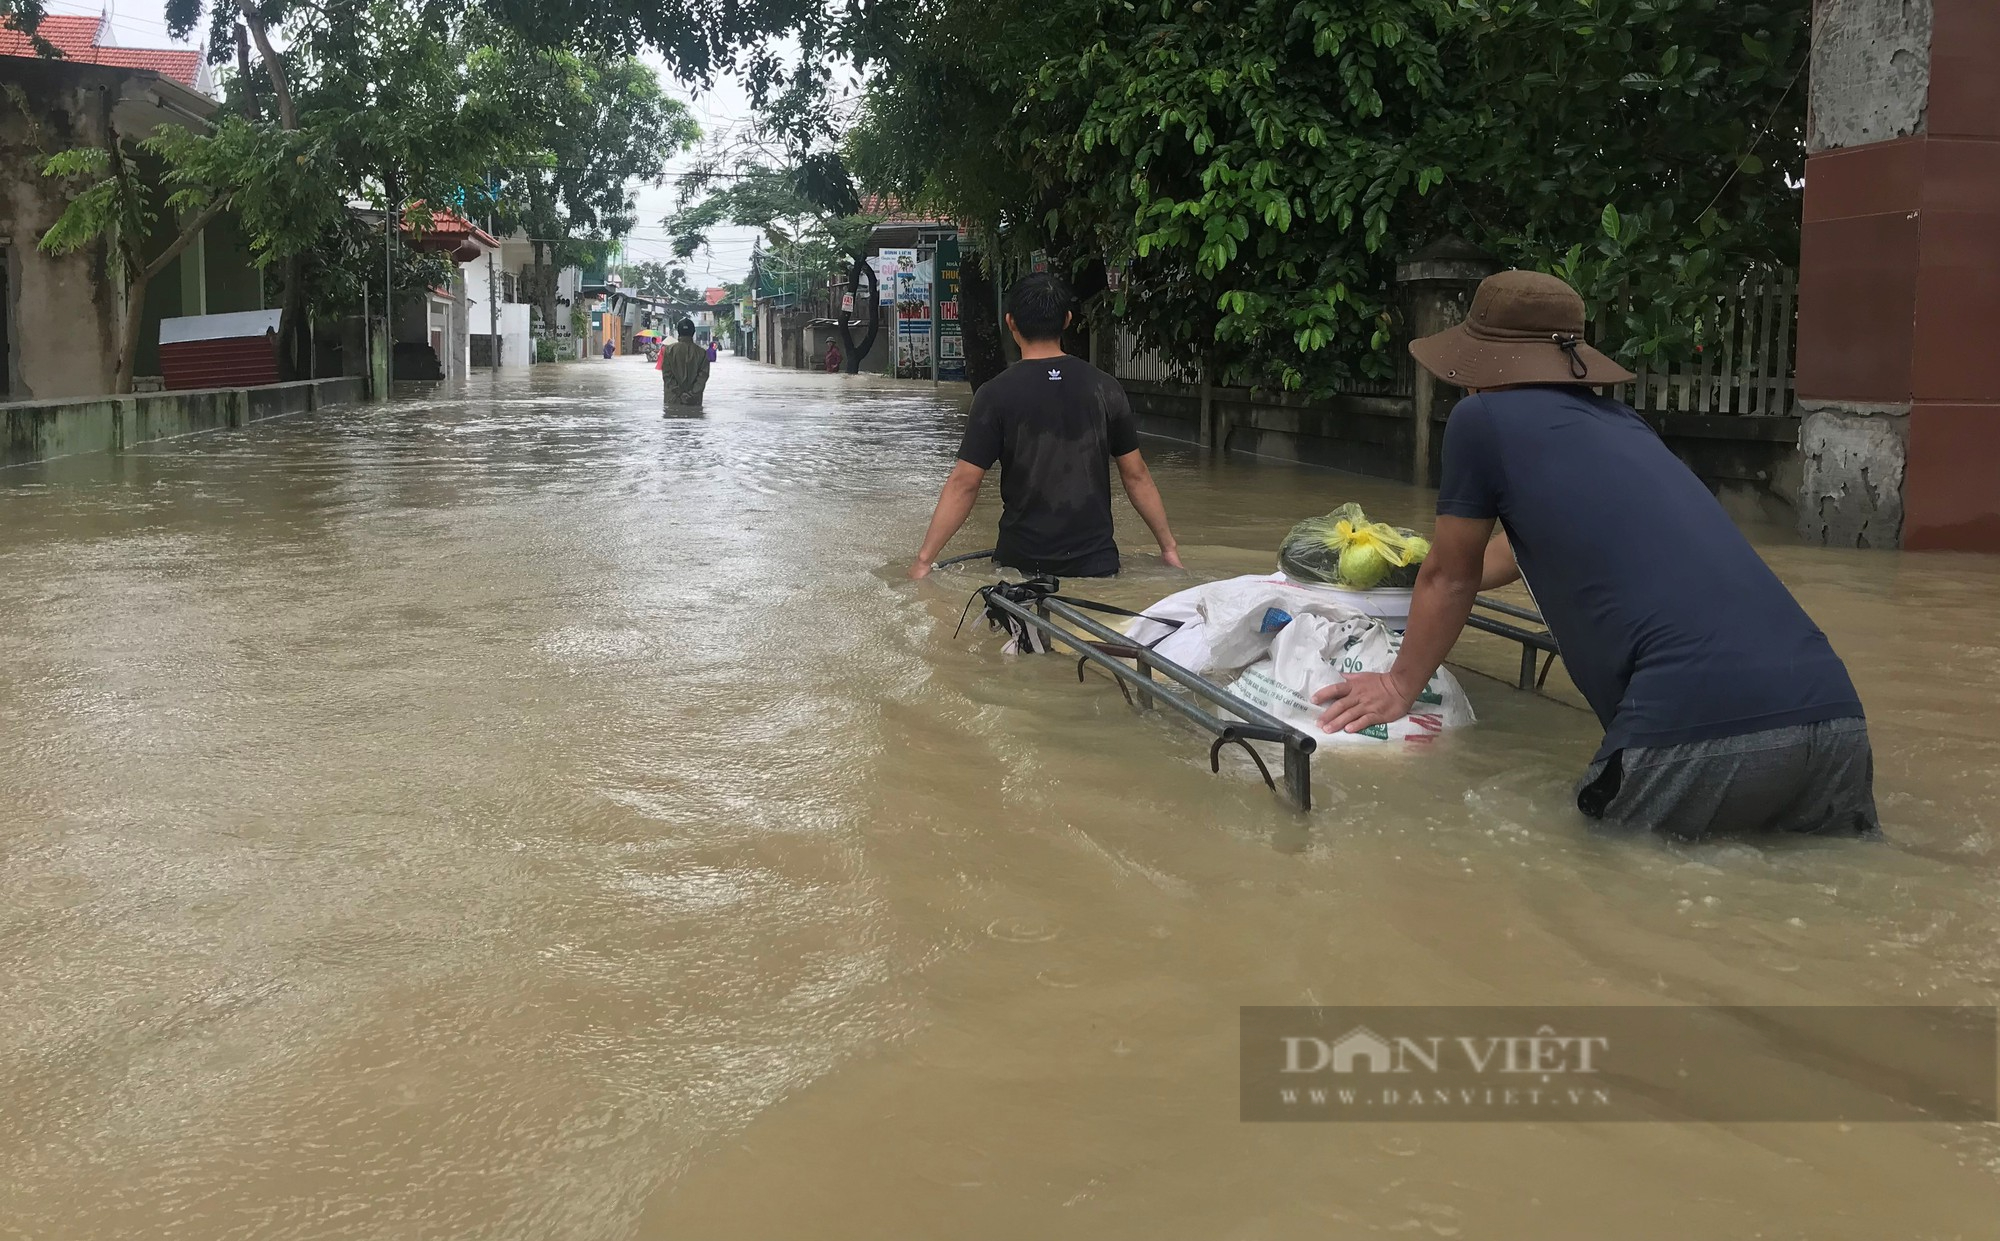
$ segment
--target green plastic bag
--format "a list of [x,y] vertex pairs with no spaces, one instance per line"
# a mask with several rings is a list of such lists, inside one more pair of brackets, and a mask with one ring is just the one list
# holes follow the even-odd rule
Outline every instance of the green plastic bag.
[[1407,588],[1414,585],[1421,563],[1430,550],[1430,542],[1412,530],[1370,521],[1358,504],[1350,502],[1321,517],[1310,518],[1295,525],[1282,543],[1278,563],[1287,577],[1295,581],[1333,585],[1350,589]]

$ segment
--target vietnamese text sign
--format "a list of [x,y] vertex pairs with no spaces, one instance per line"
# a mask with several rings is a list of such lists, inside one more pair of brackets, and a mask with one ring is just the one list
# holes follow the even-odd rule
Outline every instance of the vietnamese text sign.
[[937,377],[940,381],[963,382],[966,377],[963,351],[962,326],[959,320],[959,273],[962,249],[956,237],[940,240],[935,259],[937,290],[935,328],[938,344]]

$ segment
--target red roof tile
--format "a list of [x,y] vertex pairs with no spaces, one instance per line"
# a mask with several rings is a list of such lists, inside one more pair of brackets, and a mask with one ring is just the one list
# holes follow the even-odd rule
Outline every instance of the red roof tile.
[[[47,15],[39,25],[38,35],[68,55],[94,46],[101,19],[96,17],[63,15]],[[20,32],[12,16],[0,21],[0,55],[35,55],[33,46],[27,35]]]
[[[66,59],[82,63],[153,71],[191,88],[197,84],[201,66],[200,54],[194,50],[126,48],[97,45],[101,18],[85,16],[53,15],[45,16],[36,33],[60,50]],[[14,26],[11,17],[0,23],[0,56],[32,57],[38,54],[31,39]]]
[[950,224],[950,220],[934,215],[924,215],[909,211],[894,197],[873,195],[862,195],[859,200],[863,214],[882,217],[880,224],[885,225],[933,224]]
[[468,240],[492,249],[498,249],[500,244],[494,237],[450,210],[432,211],[428,227],[418,230],[406,216],[401,223],[401,230],[424,248],[441,248],[446,245],[454,245],[463,240]]

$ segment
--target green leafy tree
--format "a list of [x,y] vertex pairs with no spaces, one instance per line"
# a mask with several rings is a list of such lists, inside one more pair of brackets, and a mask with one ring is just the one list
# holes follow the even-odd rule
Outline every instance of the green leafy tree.
[[998,0],[986,5],[952,3],[947,14],[926,13],[923,6],[895,3],[871,9],[869,19],[849,28],[849,53],[876,71],[856,122],[843,133],[843,146],[858,183],[870,193],[957,224],[971,244],[961,258],[959,301],[967,377],[974,390],[1007,367],[995,286],[1008,263],[1022,263],[1037,249],[1052,254],[1065,277],[1089,287],[1102,285],[1103,253],[1090,239],[1070,235],[1050,214],[1062,192],[1033,184],[1012,145],[1021,93],[1046,61],[1065,52],[1073,35],[1070,9]]
[[[131,390],[147,289],[152,281],[174,263],[206,226],[231,204],[229,194],[215,194],[200,178],[177,170],[169,176],[173,183],[164,195],[139,163],[138,152],[168,157],[186,140],[185,132],[165,125],[153,136],[133,144],[113,130],[104,147],[71,149],[49,157],[42,174],[68,182],[73,188],[69,206],[39,241],[39,248],[52,255],[69,255],[101,240],[109,260],[106,267],[123,288],[125,309],[119,335],[120,354],[113,391],[123,393]],[[151,258],[146,257],[163,209],[181,216],[177,231]]]
[[678,308],[692,308],[702,303],[702,295],[688,282],[686,268],[655,261],[626,264],[621,270],[625,282],[642,294],[668,299]]
[[[1392,369],[1394,261],[1448,235],[1464,236],[1507,262],[1558,271],[1583,288],[1605,344],[1629,355],[1688,349],[1700,310],[1752,266],[1795,261],[1808,0],[1336,0],[1017,5],[946,2],[872,5],[855,53],[879,69],[852,146],[863,180],[925,194],[1001,232],[1015,253],[1028,245],[1055,253],[1097,314],[1114,313],[1163,354],[1236,381],[1318,389]],[[1103,291],[1101,258],[1125,268],[1120,292]]]
[[[534,46],[480,7],[399,0],[223,0],[207,13],[210,58],[233,63],[225,108],[205,130],[164,127],[138,144],[115,140],[102,151],[63,153],[48,171],[78,183],[78,196],[44,244],[71,250],[102,240],[119,255],[118,268],[131,282],[118,385],[128,390],[145,284],[222,209],[234,214],[257,261],[277,273],[282,357],[290,374],[303,371],[307,321],[315,315],[353,312],[369,289],[381,292],[382,253],[348,209],[350,201],[372,201],[418,228],[439,207],[525,226],[535,239],[544,323],[555,322],[553,263],[603,254],[632,224],[631,178],[659,175],[667,155],[693,141],[694,127],[683,106],[664,97],[652,72],[635,61],[582,57],[573,48]],[[448,275],[439,258],[405,250],[392,263],[401,290]],[[169,0],[169,27],[184,35],[204,19],[199,0]],[[144,265],[129,257],[163,251]]]
[[723,224],[762,229],[770,250],[758,262],[798,292],[818,280],[845,272],[857,306],[866,301],[866,331],[857,343],[850,311],[836,311],[847,369],[854,374],[882,332],[883,322],[876,275],[868,260],[867,242],[879,217],[866,213],[839,154],[824,150],[779,167],[751,155],[740,158],[727,171],[710,162],[681,178],[682,206],[665,221],[679,256],[688,258],[707,245],[710,231]]
[[1603,343],[1631,357],[1686,357],[1709,305],[1749,271],[1795,265],[1798,260],[1810,14],[1809,0],[1485,0],[1470,12],[1462,48],[1466,80],[1478,83],[1477,95],[1462,92],[1458,121],[1447,129],[1444,194],[1456,228],[1510,262],[1560,274],[1583,291]]
[[509,117],[505,132],[516,161],[496,178],[495,189],[506,222],[526,229],[536,256],[528,286],[545,324],[556,322],[556,271],[562,266],[602,261],[613,241],[628,234],[635,223],[634,182],[660,183],[667,160],[693,146],[701,133],[685,105],[664,95],[652,70],[631,57],[599,61],[569,49],[534,47],[517,33],[493,27],[484,46],[474,48],[469,64],[470,89],[482,104]]

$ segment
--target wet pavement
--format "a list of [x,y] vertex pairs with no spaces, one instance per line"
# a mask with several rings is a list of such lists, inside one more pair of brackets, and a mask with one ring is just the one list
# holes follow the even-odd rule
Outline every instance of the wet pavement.
[[[928,385],[784,372],[724,357],[701,417],[662,416],[657,375],[634,360],[571,365],[0,475],[0,863],[0,1236],[44,1238],[1327,1238],[2000,1237],[2000,1144],[1990,1129],[1938,1125],[1241,1124],[1237,1119],[1237,1009],[1244,1004],[1989,1004],[2000,998],[1999,558],[1812,550],[1759,530],[1760,546],[1847,657],[1870,712],[1888,845],[1672,848],[1592,838],[1565,798],[1598,733],[1559,676],[1546,697],[1510,689],[1513,648],[1475,636],[1458,653],[1481,723],[1417,756],[1329,755],[1316,764],[1318,810],[1301,821],[1236,762],[1212,777],[1201,738],[1128,708],[1067,661],[1004,659],[988,634],[951,635],[976,570],[900,581],[962,426],[963,397]],[[1417,489],[1147,441],[1192,577],[1161,568],[1130,509],[1118,513],[1131,573],[1094,594],[1137,607],[1197,579],[1264,570],[1291,522],[1354,498],[1380,519],[1427,525]],[[985,545],[998,500],[989,494],[952,552]]]

